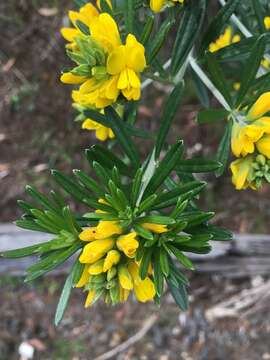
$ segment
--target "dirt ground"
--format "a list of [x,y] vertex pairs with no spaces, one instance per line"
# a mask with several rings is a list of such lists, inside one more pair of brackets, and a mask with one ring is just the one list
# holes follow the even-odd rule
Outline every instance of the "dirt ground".
[[[153,305],[139,305],[130,300],[126,305],[113,308],[99,305],[93,310],[84,311],[82,293],[76,290],[64,319],[58,330],[53,327],[53,316],[64,279],[50,277],[26,287],[19,278],[1,277],[0,316],[0,360],[18,359],[18,347],[23,340],[30,341],[36,350],[35,359],[62,360],[92,359],[118,345],[137,332],[151,314],[158,314],[158,319],[144,338],[114,359],[169,360],[179,359],[188,360],[245,360],[270,359],[270,320],[265,309],[246,315],[215,320],[206,318],[206,311],[219,301],[252,286],[249,278],[234,283],[219,277],[196,274],[191,279],[191,308],[187,314],[180,313],[168,295],[165,299],[160,310]],[[88,168],[83,156],[83,150],[96,141],[92,133],[80,130],[78,124],[73,121],[75,115],[71,107],[70,88],[59,83],[60,70],[68,64],[59,30],[66,20],[65,14],[70,7],[71,1],[10,0],[0,2],[0,182],[0,222],[11,222],[21,214],[16,205],[17,198],[25,198],[24,187],[29,182],[45,192],[51,184],[49,168],[57,168],[70,173],[72,168]],[[270,229],[269,219],[270,211],[269,203],[270,187],[264,188],[257,192],[248,191],[238,192],[232,188],[229,171],[224,177],[217,179],[212,175],[203,175],[210,182],[201,202],[203,207],[217,212],[215,222],[236,232],[269,233]],[[171,130],[171,141],[181,137],[185,139],[187,155],[213,157],[223,130],[223,124],[199,127],[194,119],[199,108],[191,86]],[[153,130],[157,128],[165,87],[151,86],[144,94],[144,104],[140,108],[139,127]],[[145,144],[139,147],[143,157],[152,144]]]

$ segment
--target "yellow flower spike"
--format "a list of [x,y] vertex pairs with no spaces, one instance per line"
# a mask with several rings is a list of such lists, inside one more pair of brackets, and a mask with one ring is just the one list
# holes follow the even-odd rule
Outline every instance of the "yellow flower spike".
[[79,260],[81,263],[85,263],[92,264],[99,260],[109,251],[114,247],[115,241],[115,240],[111,238],[107,238],[105,239],[92,241],[84,247],[81,255],[80,256]]
[[221,34],[217,40],[209,45],[209,50],[210,52],[214,52],[219,50],[232,44],[235,43],[239,42],[241,39],[239,35],[234,35],[233,37],[233,31],[232,27],[227,27],[222,35]]
[[154,284],[151,279],[147,277],[143,280],[140,278],[139,273],[139,269],[138,265],[134,262],[130,262],[128,266],[128,270],[131,275],[133,280],[134,288],[135,295],[138,301],[143,302],[152,301],[156,293]]
[[132,278],[126,266],[122,265],[123,266],[119,266],[118,271],[118,276],[119,282],[122,288],[126,290],[129,290],[133,289],[133,283]]
[[62,83],[69,84],[82,84],[86,79],[86,77],[82,76],[73,75],[72,73],[68,72],[61,75],[60,80]]
[[95,239],[96,234],[97,230],[96,227],[91,227],[89,228],[88,228],[82,231],[79,235],[80,240],[85,241],[94,241]]
[[116,250],[112,250],[108,252],[104,262],[103,269],[104,272],[108,271],[110,269],[120,261],[120,257],[121,257],[120,253]]
[[90,119],[86,119],[82,124],[82,129],[90,130],[94,130],[95,132],[96,138],[101,141],[105,141],[108,139],[112,139],[115,137],[113,131],[109,128],[102,125]]
[[104,259],[102,259],[100,260],[89,266],[89,267],[88,271],[90,275],[98,275],[104,272],[103,270],[104,264]]
[[270,111],[270,92],[266,92],[259,97],[255,103],[251,108],[249,112],[247,117],[249,120],[253,120],[257,119],[261,117],[265,114]]
[[256,144],[257,149],[259,152],[261,154],[265,156],[269,159],[270,159],[270,135],[268,134],[266,135],[264,135]]
[[168,231],[167,225],[158,224],[150,223],[145,223],[141,224],[142,227],[153,232],[158,234],[163,233]]
[[252,156],[246,156],[248,157],[238,159],[232,162],[230,166],[230,168],[232,172],[232,183],[236,186],[234,187],[238,190],[246,189],[248,187],[254,188],[250,182],[248,181],[248,177],[252,174],[253,170],[252,166],[253,162],[253,160]]
[[77,283],[75,287],[78,288],[84,287],[89,281],[90,277],[89,272],[88,274],[89,265],[85,265],[83,271],[81,275],[81,277]]
[[113,235],[118,235],[122,234],[123,230],[115,221],[100,221],[97,227],[96,226],[97,231],[96,235],[96,239],[104,239],[109,237]]
[[96,294],[94,289],[93,289],[89,291],[86,299],[85,306],[84,304],[85,308],[86,308],[91,306],[94,300]]
[[136,238],[137,234],[136,232],[130,232],[129,234],[118,237],[116,244],[119,250],[123,251],[127,257],[132,258],[135,256],[137,248],[138,248],[139,244],[139,243]]
[[266,29],[269,30],[270,28],[270,17],[268,16],[264,18],[264,24]]

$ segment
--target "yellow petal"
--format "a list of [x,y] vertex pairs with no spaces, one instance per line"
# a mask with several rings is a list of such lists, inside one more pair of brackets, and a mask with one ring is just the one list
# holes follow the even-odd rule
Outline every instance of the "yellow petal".
[[120,266],[118,270],[118,276],[119,282],[122,288],[127,290],[131,290],[133,287],[133,283],[132,278],[126,266]]
[[61,31],[61,33],[64,39],[70,42],[73,42],[76,36],[78,36],[80,33],[80,31],[76,29],[72,28],[62,28]]
[[163,0],[150,0],[150,7],[154,13],[155,11],[156,13],[161,11],[162,8],[165,3],[165,1]]
[[79,261],[82,263],[87,263],[92,264],[99,260],[109,251],[113,248],[115,241],[111,238],[106,238],[108,239],[96,240],[89,243],[83,248],[83,252],[80,256]]
[[155,233],[163,233],[168,231],[167,227],[166,225],[150,223],[144,223],[140,225],[142,226],[142,227]]
[[97,230],[96,239],[102,239],[107,238],[113,235],[117,235],[122,233],[123,231],[121,227],[114,221],[100,221],[97,227],[96,228]]
[[100,260],[89,266],[89,267],[88,271],[90,275],[98,275],[102,273],[103,273],[104,259],[102,259]]
[[89,266],[90,265],[85,265],[82,273],[81,277],[76,285],[76,288],[84,287],[89,281],[90,276],[88,272]]
[[85,304],[85,308],[90,307],[92,304],[95,297],[95,290],[90,290],[88,293]]
[[146,68],[145,50],[144,46],[140,43],[139,43],[134,35],[130,34],[127,36],[126,45],[126,61],[127,67],[135,71],[136,72],[141,72]]
[[66,84],[80,84],[82,83],[87,79],[83,76],[77,76],[72,74],[72,73],[69,72],[67,73],[62,74],[60,78],[61,82],[65,83]]
[[247,180],[249,175],[252,170],[252,165],[253,161],[251,156],[247,156],[247,157],[235,160],[235,161],[231,163],[230,168],[232,172],[232,181],[235,186],[237,190],[245,189],[246,187],[250,185]]
[[117,250],[112,250],[108,252],[104,262],[103,271],[105,272],[112,268],[115,265],[119,263],[121,255],[120,254]]
[[80,240],[85,241],[91,241],[95,240],[96,232],[97,232],[96,227],[91,227],[89,228],[88,228],[82,231],[79,235]]
[[266,29],[269,30],[270,28],[270,17],[268,16],[264,18],[264,24]]
[[107,71],[108,73],[113,75],[118,74],[123,70],[124,70],[126,63],[125,59],[126,55],[125,48],[122,44],[121,46],[119,46],[113,51],[112,51],[107,60]]
[[255,103],[250,110],[248,114],[248,119],[254,120],[261,117],[265,114],[270,111],[270,92],[265,92],[267,93],[262,94]]
[[132,258],[135,256],[137,248],[139,247],[139,243],[136,238],[137,235],[136,232],[130,232],[129,234],[118,237],[116,244],[119,250],[123,251],[127,257]]
[[265,156],[269,159],[270,159],[270,135],[264,135],[256,144],[257,149],[259,152],[261,154]]

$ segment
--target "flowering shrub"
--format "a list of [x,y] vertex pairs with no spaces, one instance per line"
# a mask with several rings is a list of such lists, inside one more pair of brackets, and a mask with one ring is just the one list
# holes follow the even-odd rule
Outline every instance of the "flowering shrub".
[[[26,281],[33,280],[54,269],[71,257],[74,261],[63,290],[56,312],[56,325],[61,320],[72,288],[77,287],[86,292],[85,307],[91,306],[99,299],[108,304],[123,302],[133,293],[139,302],[155,301],[158,305],[166,288],[170,291],[176,302],[183,311],[187,308],[187,293],[188,281],[183,269],[195,270],[189,254],[207,254],[211,249],[211,241],[226,241],[231,239],[231,233],[209,223],[215,213],[201,210],[196,202],[207,184],[198,180],[198,173],[214,172],[220,177],[226,170],[231,153],[237,158],[231,162],[232,182],[236,189],[257,189],[270,181],[270,107],[269,58],[268,54],[270,19],[267,15],[267,2],[254,0],[248,5],[237,0],[221,1],[220,10],[213,16],[208,0],[111,0],[101,0],[94,3],[77,0],[78,10],[68,12],[71,26],[62,28],[61,32],[66,41],[66,51],[72,66],[61,74],[61,81],[72,86],[72,100],[83,129],[94,130],[97,138],[108,143],[94,145],[85,151],[91,169],[88,173],[76,169],[72,177],[52,169],[52,176],[58,185],[58,190],[52,190],[47,197],[28,185],[26,191],[33,197],[33,202],[18,201],[24,213],[16,225],[30,230],[51,233],[53,240],[25,248],[5,252],[1,255],[10,259],[37,254],[40,260],[28,269]],[[185,84],[191,77],[203,108],[197,115],[198,124],[212,123],[223,118],[226,122],[225,131],[214,159],[185,158],[183,139],[169,145],[167,136],[184,93]],[[171,88],[160,117],[158,132],[152,134],[135,126],[142,92],[153,81],[165,83]],[[154,142],[153,150],[142,160],[139,154],[135,137]],[[83,204],[86,210],[82,213],[73,212],[67,203],[66,195]],[[164,54],[161,50],[165,45],[170,33],[174,45]],[[241,21],[249,12],[253,17],[249,30]],[[210,108],[209,91],[221,106]],[[210,21],[206,22],[207,14],[211,14]]]

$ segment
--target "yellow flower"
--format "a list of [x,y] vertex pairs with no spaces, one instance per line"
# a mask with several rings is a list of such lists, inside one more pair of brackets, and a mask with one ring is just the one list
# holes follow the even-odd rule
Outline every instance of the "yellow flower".
[[267,93],[262,94],[251,108],[248,114],[247,118],[250,120],[254,120],[259,118],[266,114],[266,113],[270,111],[270,92],[265,92]]
[[85,265],[83,271],[81,275],[81,277],[76,285],[76,288],[84,287],[88,282],[90,277],[89,272],[88,274],[89,265]]
[[[114,103],[117,99],[120,93],[128,100],[139,100],[141,91],[140,89],[141,85],[140,74],[146,67],[145,50],[144,46],[138,42],[134,35],[128,34],[125,45],[122,44],[117,24],[109,14],[102,13],[91,17],[87,24],[89,27],[90,35],[80,34],[79,29],[73,29],[75,32],[72,37],[68,36],[70,55],[74,54],[77,65],[80,65],[80,59],[86,59],[83,64],[87,63],[89,68],[89,74],[86,66],[86,74],[77,69],[74,75],[72,71],[61,76],[61,81],[70,84],[82,84],[78,90],[72,92],[73,101],[81,106],[90,107],[101,109]],[[84,128],[96,126],[88,121]],[[100,136],[104,138],[104,131]],[[77,17],[82,15],[76,13]]]
[[268,16],[264,18],[264,24],[266,29],[269,30],[270,30],[270,17]]
[[76,36],[80,36],[82,34],[77,25],[77,20],[81,21],[83,23],[87,26],[90,27],[91,23],[92,23],[93,19],[99,15],[98,10],[90,3],[88,3],[82,7],[79,12],[73,11],[69,11],[69,17],[72,24],[75,28],[63,28],[61,29],[61,33],[65,40],[66,40],[71,43],[69,47],[73,48],[72,47],[73,44],[74,46],[74,41]]
[[270,131],[269,134],[263,136],[256,144],[257,149],[259,152],[261,154],[265,156],[269,159],[270,159]]
[[253,161],[253,157],[251,156],[247,156],[247,157],[239,159],[236,160],[231,163],[230,168],[232,172],[232,182],[235,186],[237,190],[245,189],[248,187],[254,188],[253,184],[248,179],[252,176],[253,172],[253,166],[252,168]]
[[123,251],[127,257],[132,258],[135,256],[137,248],[138,248],[139,244],[136,238],[137,235],[136,232],[130,232],[129,234],[118,237],[116,244],[119,250]]
[[96,229],[97,230],[95,238],[98,239],[104,239],[109,237],[113,235],[118,235],[122,234],[123,231],[121,227],[114,221],[100,221]]
[[154,297],[156,292],[154,284],[151,279],[147,277],[143,280],[140,278],[139,273],[139,269],[138,265],[134,262],[133,261],[128,264],[128,270],[133,280],[133,284],[135,295],[138,301],[143,302],[151,301]]
[[232,128],[231,145],[232,151],[236,157],[245,156],[254,152],[258,141],[266,134],[270,134],[270,117],[264,116],[270,109],[270,92],[261,95],[251,108],[247,114],[246,119],[242,120],[241,118],[239,122],[235,121]]
[[118,276],[119,282],[122,288],[126,290],[130,290],[133,289],[133,283],[132,278],[129,271],[128,270],[126,266],[123,265],[119,267],[118,272]]
[[90,307],[92,305],[95,298],[95,296],[96,294],[94,289],[91,289],[88,293],[85,304],[85,308]]
[[145,223],[141,224],[142,227],[153,232],[158,234],[161,233],[167,232],[168,230],[166,225],[150,223]]
[[102,273],[103,271],[104,263],[104,259],[102,259],[100,260],[89,266],[89,267],[88,271],[90,275],[98,275]]
[[85,241],[91,241],[95,240],[96,233],[97,231],[96,227],[91,227],[89,228],[88,228],[82,231],[79,235],[80,240]]
[[270,67],[270,63],[268,59],[263,59],[261,62],[261,64],[267,71]]
[[112,250],[108,252],[104,262],[103,269],[104,272],[108,271],[110,269],[120,261],[120,257],[121,257],[120,253],[116,250]]
[[214,42],[209,45],[209,50],[210,52],[214,52],[219,50],[232,44],[235,43],[239,42],[241,39],[239,35],[233,35],[233,31],[231,27],[227,27],[225,30],[225,32]]
[[83,123],[82,125],[82,129],[93,130],[95,130],[95,134],[97,139],[101,141],[105,141],[105,140],[114,138],[114,134],[112,130],[110,128],[106,127],[99,123],[95,122],[95,121],[90,119],[86,119]]
[[167,3],[173,4],[179,2],[177,3],[183,4],[184,2],[184,0],[154,0],[150,0],[150,8],[151,8],[153,12],[160,12]]
[[68,72],[63,74],[62,74],[60,78],[61,81],[66,84],[82,84],[87,78],[84,76],[77,76],[71,73],[72,72]]
[[130,291],[126,289],[122,288],[121,284],[119,287],[119,299],[121,303],[122,301],[122,303],[126,301],[127,301],[128,297],[130,293]]
[[107,238],[105,239],[92,241],[84,247],[79,259],[81,263],[85,263],[92,264],[99,260],[109,251],[114,247],[115,241],[115,240],[111,238]]

